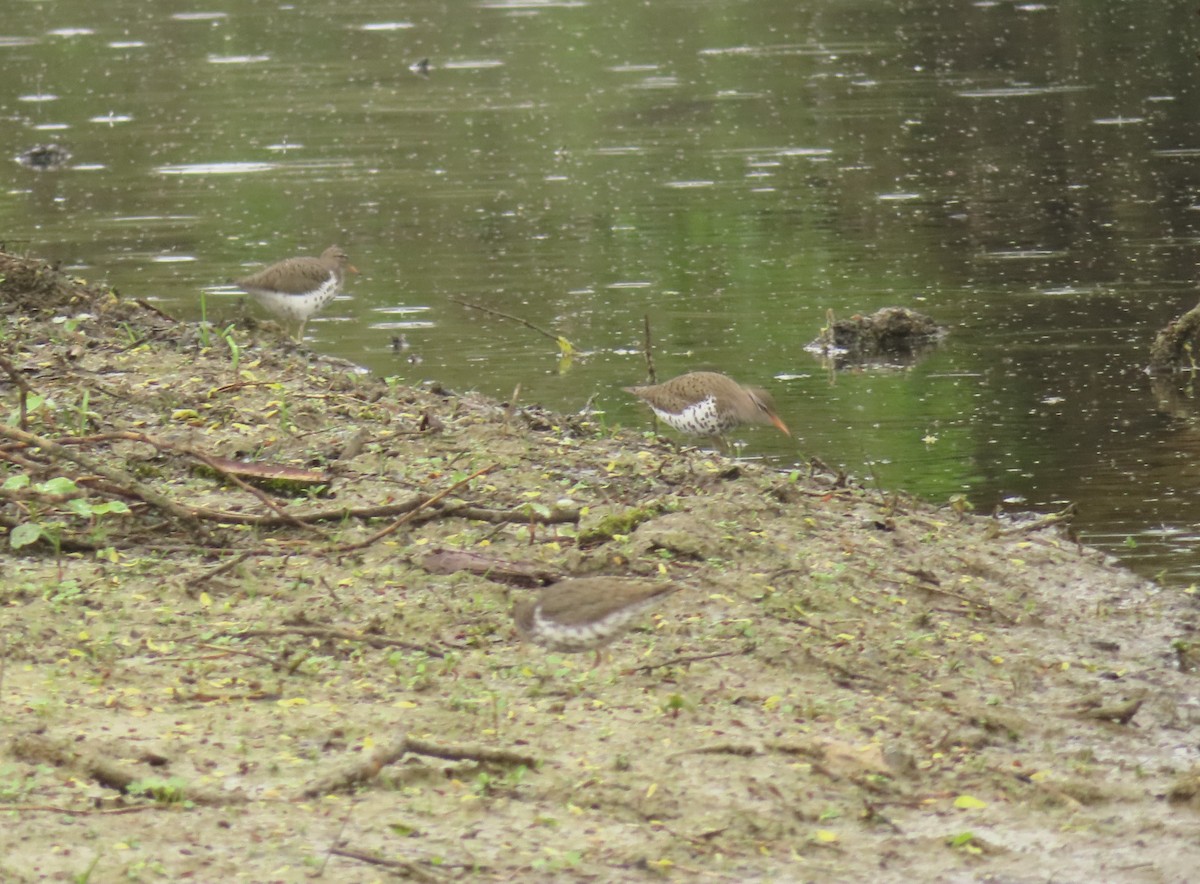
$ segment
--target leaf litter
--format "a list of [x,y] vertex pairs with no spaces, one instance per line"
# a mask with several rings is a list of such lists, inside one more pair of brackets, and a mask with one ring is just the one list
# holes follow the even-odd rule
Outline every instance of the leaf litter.
[[[1054,517],[1015,525],[859,486],[819,466],[786,474],[575,417],[360,373],[254,326],[206,327],[178,323],[150,305],[77,281],[33,260],[3,254],[1,296],[0,524],[4,529],[0,674],[0,879],[299,881],[454,880],[1187,880],[1200,867],[1195,593],[1148,583],[1072,539]],[[517,642],[511,604],[548,581],[593,573],[671,579],[686,586],[594,663],[591,655],[557,656]]]

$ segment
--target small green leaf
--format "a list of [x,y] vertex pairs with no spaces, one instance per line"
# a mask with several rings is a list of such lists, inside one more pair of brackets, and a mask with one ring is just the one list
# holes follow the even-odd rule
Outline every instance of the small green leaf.
[[111,513],[119,513],[126,514],[130,512],[130,508],[122,501],[111,501],[90,506],[93,514],[101,515]]
[[949,839],[949,844],[953,847],[961,847],[973,841],[975,835],[970,831],[965,831]]
[[65,496],[74,494],[78,492],[78,488],[72,480],[66,477],[56,477],[38,485],[37,490],[47,494],[61,495]]
[[11,530],[10,537],[10,546],[14,549],[19,549],[34,543],[38,541],[42,535],[42,529],[40,525],[33,523],[24,523]]
[[73,514],[83,517],[89,517],[94,513],[91,505],[85,498],[73,498],[67,502],[67,507]]
[[960,809],[981,809],[987,807],[987,803],[979,799],[969,795],[964,794],[955,799],[954,806]]
[[14,491],[24,489],[30,485],[30,479],[28,475],[24,474],[18,474],[11,477],[4,482],[3,489],[7,491]]

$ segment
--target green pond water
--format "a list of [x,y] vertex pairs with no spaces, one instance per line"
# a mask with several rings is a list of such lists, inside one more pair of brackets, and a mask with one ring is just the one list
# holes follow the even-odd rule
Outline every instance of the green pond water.
[[[10,3],[0,27],[0,140],[0,236],[10,249],[35,252],[189,319],[233,317],[243,305],[227,281],[281,258],[342,244],[362,272],[306,330],[309,346],[411,382],[435,381],[568,411],[591,406],[610,424],[649,428],[648,414],[619,388],[644,381],[643,326],[649,317],[659,377],[709,367],[770,389],[796,439],[762,427],[739,432],[744,454],[787,467],[814,455],[863,479],[940,501],[961,493],[981,511],[1050,511],[1075,501],[1081,537],[1109,548],[1140,571],[1186,585],[1200,572],[1200,430],[1188,383],[1153,384],[1143,370],[1155,330],[1196,301],[1195,266],[1200,249],[1200,123],[1196,50],[1179,23],[1195,21],[1194,3],[1081,0],[1054,3],[804,0],[417,2],[20,2]],[[804,349],[832,314],[841,317],[896,304],[925,312],[950,329],[941,347],[909,367],[832,370]],[[15,161],[21,150],[52,141],[72,151],[66,168],[36,172]],[[463,301],[522,318],[569,340],[584,353],[563,370],[556,343],[516,322],[462,306]]]

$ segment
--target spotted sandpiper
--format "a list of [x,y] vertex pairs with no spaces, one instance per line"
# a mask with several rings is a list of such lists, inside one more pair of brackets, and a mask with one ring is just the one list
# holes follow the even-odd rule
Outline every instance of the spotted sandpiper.
[[347,254],[338,246],[330,246],[318,257],[293,257],[273,264],[255,274],[236,281],[236,285],[252,296],[256,301],[282,321],[299,321],[296,340],[302,340],[304,327],[308,319],[320,310],[341,291],[347,272],[358,273],[357,269],[350,264]]
[[585,577],[565,580],[541,590],[536,598],[523,600],[514,606],[513,615],[518,633],[525,639],[557,652],[577,653],[600,648],[614,640],[644,612],[681,587],[676,584],[615,577]]
[[790,431],[776,413],[772,397],[763,389],[743,386],[727,376],[716,372],[701,371],[688,373],[659,384],[623,388],[628,392],[645,401],[660,420],[679,432],[694,436],[720,438],[741,423],[772,424],[790,437]]

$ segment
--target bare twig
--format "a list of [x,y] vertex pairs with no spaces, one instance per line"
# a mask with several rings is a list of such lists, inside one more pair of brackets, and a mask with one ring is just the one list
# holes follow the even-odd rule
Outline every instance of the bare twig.
[[468,760],[495,765],[536,767],[539,763],[538,758],[504,749],[460,744],[441,744],[409,736],[395,738],[389,745],[382,746],[365,759],[330,775],[306,787],[302,794],[306,799],[350,788],[373,779],[384,767],[394,763],[408,753],[423,755],[454,761]]
[[[494,465],[479,471],[441,492],[429,497],[416,495],[394,504],[353,508],[340,507],[293,513],[286,511],[258,490],[240,481],[211,460],[206,454],[144,433],[119,431],[84,437],[72,437],[58,442],[64,449],[82,444],[106,441],[131,441],[144,443],[158,450],[192,457],[244,488],[273,510],[274,515],[213,511],[200,508],[188,509],[196,518],[263,527],[273,527],[284,524],[306,526],[318,522],[381,518],[400,516],[396,523],[362,544],[368,545],[393,532],[401,525],[415,518],[418,511],[428,510],[462,485],[498,467]],[[447,506],[438,512],[438,516],[454,516],[496,523],[525,523],[533,521],[543,524],[577,522],[580,516],[576,509],[556,508],[546,515],[538,514],[527,505],[511,510],[488,509],[465,503]],[[146,500],[137,490],[106,476],[118,486],[104,489],[107,493]],[[338,547],[335,551],[348,551],[359,546]],[[19,439],[23,443],[41,446],[37,443]]]
[[138,298],[133,301],[144,309],[175,324],[179,324],[180,320],[160,308],[152,303],[146,300]]
[[459,488],[468,484],[475,479],[498,468],[499,464],[492,464],[473,473],[421,502],[414,508],[397,519],[389,525],[360,541],[337,545],[329,549],[330,552],[346,552],[364,548],[393,533],[412,518],[416,513],[435,504]]
[[347,811],[324,859],[316,873],[316,877],[322,877],[330,859],[337,847],[343,833],[357,804],[357,800],[352,800]]
[[448,300],[462,306],[516,322],[558,343],[564,338],[525,319],[484,306],[468,302],[451,296]]
[[1077,516],[1076,505],[1072,503],[1059,512],[1044,515],[1018,524],[1012,527],[1001,529],[998,533],[1002,536],[1008,536],[1032,533],[1050,527],[1063,524],[1068,524]]
[[224,573],[231,570],[241,563],[254,555],[254,553],[249,551],[245,551],[231,557],[215,568],[188,581],[192,585],[209,581],[214,579]]
[[1020,618],[985,601],[974,599],[953,590],[943,588],[923,572],[916,572],[900,567],[900,571],[916,579],[916,583],[886,577],[864,569],[856,569],[879,580],[903,587],[913,587],[932,594],[954,599],[975,609],[994,616],[1009,624],[1016,624]]
[[442,744],[409,736],[404,738],[404,752],[440,758],[446,760],[472,760],[480,762],[512,766],[523,765],[530,768],[537,767],[540,763],[536,757],[503,749],[462,744]]
[[[241,649],[204,643],[200,643],[197,647],[218,652],[224,656],[232,656],[237,655],[249,657],[264,663],[274,670],[280,670],[284,668],[282,661],[270,658],[264,655]],[[214,656],[205,659],[216,659]]]
[[226,633],[234,637],[278,637],[296,635],[314,638],[353,641],[360,642],[376,648],[389,648],[394,647],[423,652],[430,656],[441,658],[445,656],[443,651],[433,646],[422,645],[397,639],[360,633],[349,630],[324,627],[293,626],[289,627],[257,629]]
[[12,812],[23,813],[45,812],[70,816],[121,815],[157,810],[176,810],[168,804],[152,804],[111,808],[98,808],[80,809],[51,805],[16,805],[0,804],[0,813]]
[[738,650],[726,651],[700,655],[675,657],[659,663],[645,665],[636,667],[627,671],[631,673],[643,673],[648,674],[657,669],[688,664],[701,661],[722,657],[747,654],[752,652],[753,646],[748,646]]
[[427,882],[438,882],[446,879],[423,868],[416,863],[392,860],[377,855],[342,847],[334,847],[328,852],[332,855],[336,855],[393,870],[399,872],[404,878]]
[[[69,769],[108,788],[127,794],[135,783],[144,777],[128,767],[76,743],[56,740],[41,734],[25,734],[12,740],[8,747],[14,755],[25,760],[41,762]],[[215,793],[189,786],[182,791],[183,797],[197,804],[216,806],[244,803],[247,799],[239,792]]]
[[712,744],[705,746],[697,746],[677,752],[667,756],[668,760],[690,755],[731,755],[741,757],[757,757],[765,754],[766,750],[763,745],[756,743],[737,743],[729,742]]
[[227,515],[235,517],[239,514],[225,514],[192,507],[186,507],[147,487],[123,471],[100,463],[55,441],[16,428],[0,425],[0,435],[42,450],[51,455],[76,464],[126,489],[130,495],[146,502],[182,520],[194,523],[205,517],[224,521]]
[[521,389],[521,385],[519,382],[515,387],[508,403],[505,408],[504,425],[505,431],[508,432],[511,428],[511,421],[513,416],[517,410],[517,406]]
[[653,348],[650,315],[648,313],[644,315],[644,354],[647,366],[647,371],[648,383],[652,385],[657,383],[656,376],[656,371],[653,356]]
[[10,379],[18,388],[20,392],[19,403],[19,426],[23,431],[27,426],[27,403],[28,397],[36,395],[36,391],[28,384],[23,375],[7,358],[0,356],[0,366],[8,375]]
[[208,456],[198,451],[189,449],[185,452],[190,456],[200,461],[215,472],[256,498],[263,504],[273,511],[283,520],[287,523],[327,538],[328,533],[310,524],[304,522],[287,512],[260,489],[254,487],[230,471],[225,469]]
[[554,507],[546,513],[539,513],[526,505],[510,510],[499,510],[464,504],[447,506],[444,510],[445,515],[499,524],[508,523],[523,523],[534,522],[547,525],[565,523],[577,523],[581,518],[580,510],[575,507]]

